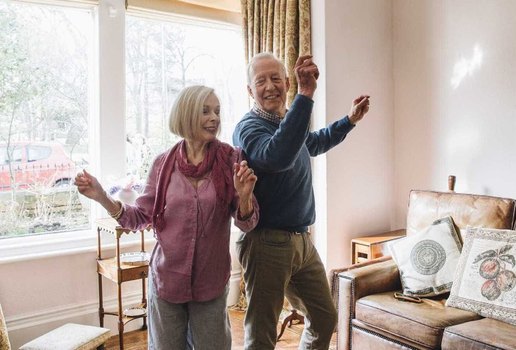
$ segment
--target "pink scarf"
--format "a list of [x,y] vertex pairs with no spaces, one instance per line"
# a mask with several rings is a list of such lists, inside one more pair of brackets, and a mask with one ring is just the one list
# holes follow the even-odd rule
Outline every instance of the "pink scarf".
[[211,171],[211,178],[214,184],[218,203],[229,210],[229,206],[234,196],[233,173],[233,161],[235,158],[235,149],[229,145],[216,140],[208,144],[205,156],[202,162],[198,166],[188,163],[186,152],[186,144],[183,139],[171,149],[166,155],[161,167],[158,171],[157,189],[153,212],[153,226],[157,231],[161,231],[164,226],[163,214],[166,203],[166,196],[167,190],[175,164],[177,164],[177,169],[187,177],[198,178],[202,177]]

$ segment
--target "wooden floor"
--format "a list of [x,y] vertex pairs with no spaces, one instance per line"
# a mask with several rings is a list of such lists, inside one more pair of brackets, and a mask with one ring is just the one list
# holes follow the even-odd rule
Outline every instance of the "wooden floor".
[[[243,324],[244,312],[235,310],[230,310],[230,317],[232,329],[232,350],[244,350],[243,342],[244,337]],[[298,349],[298,345],[303,326],[304,325],[292,325],[292,327],[287,327],[282,337],[276,346],[276,350]],[[147,336],[146,331],[132,331],[134,332],[129,332],[124,335],[124,350],[143,350],[147,349]],[[112,336],[106,344],[106,350],[117,350],[119,347],[118,336]],[[330,350],[336,349],[335,334],[330,347]],[[278,333],[280,329],[280,325],[278,325]]]

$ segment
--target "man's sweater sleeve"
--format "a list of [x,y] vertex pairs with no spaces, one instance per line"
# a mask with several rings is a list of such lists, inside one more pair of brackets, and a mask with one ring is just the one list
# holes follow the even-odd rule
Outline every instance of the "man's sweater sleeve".
[[262,121],[251,118],[244,120],[238,124],[234,134],[234,142],[236,146],[241,146],[250,162],[251,165],[258,170],[269,172],[279,172],[287,170],[293,166],[296,159],[309,134],[309,128],[310,120],[313,104],[313,100],[301,95],[297,95],[284,119],[280,124],[278,130],[272,131]]
[[327,127],[314,132],[309,133],[306,141],[306,145],[309,151],[311,156],[316,156],[326,152],[343,141],[348,133],[355,127],[349,120],[348,116],[345,117],[331,124]]

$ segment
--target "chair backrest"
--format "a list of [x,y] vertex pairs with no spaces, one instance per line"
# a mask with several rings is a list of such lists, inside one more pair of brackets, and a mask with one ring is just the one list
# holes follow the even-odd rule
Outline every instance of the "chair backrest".
[[482,227],[486,227],[498,229],[512,229],[515,222],[515,213],[516,203],[514,199],[495,197],[482,195],[466,194],[451,192],[444,192],[411,190],[409,198],[409,204],[407,218],[407,235],[418,232],[428,227],[433,221],[446,216],[451,216],[459,228],[463,230],[468,226]]
[[0,305],[0,350],[10,350],[11,348],[10,343],[8,337],[7,329],[5,320],[2,309],[1,304]]

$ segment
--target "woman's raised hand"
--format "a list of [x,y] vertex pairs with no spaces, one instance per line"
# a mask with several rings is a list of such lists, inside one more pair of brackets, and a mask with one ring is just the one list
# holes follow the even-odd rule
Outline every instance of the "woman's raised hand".
[[257,180],[257,176],[254,173],[253,169],[249,168],[247,161],[244,160],[239,163],[235,163],[233,167],[234,169],[234,186],[241,200],[241,201],[250,200],[252,199],[252,194]]
[[75,178],[74,183],[77,187],[79,192],[80,193],[85,196],[96,201],[100,201],[102,199],[106,197],[106,193],[96,178],[85,170],[84,169],[82,173],[78,173]]

